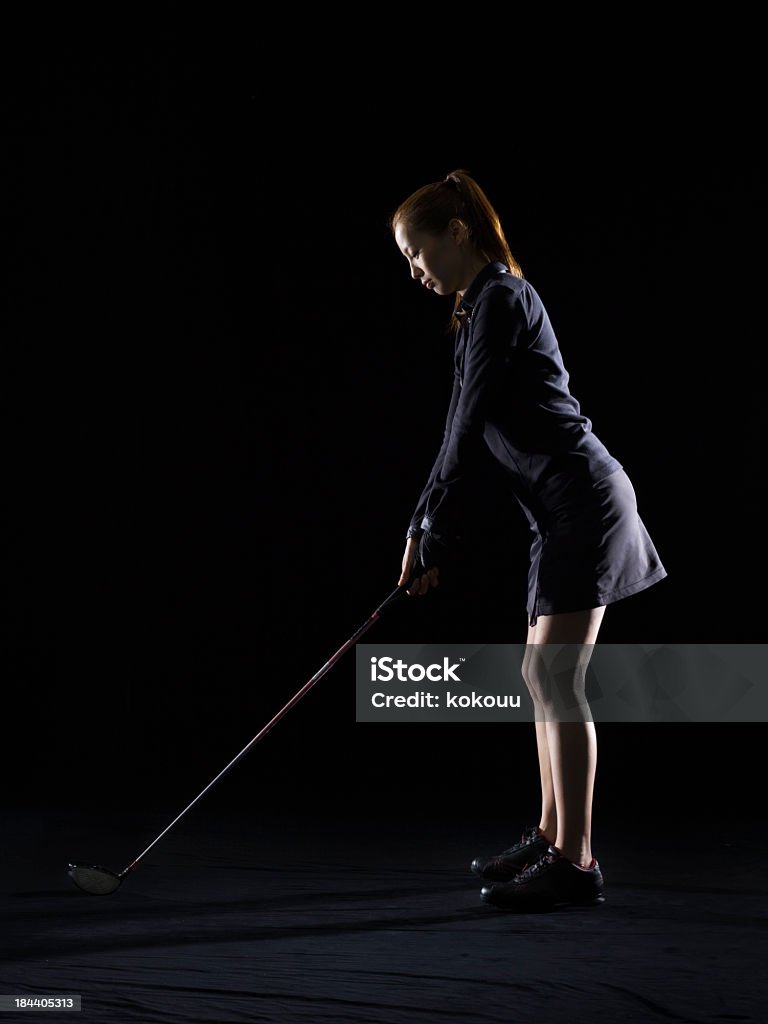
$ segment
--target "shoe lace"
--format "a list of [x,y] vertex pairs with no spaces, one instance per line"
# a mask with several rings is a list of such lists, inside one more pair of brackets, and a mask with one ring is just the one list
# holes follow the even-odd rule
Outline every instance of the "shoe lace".
[[538,830],[537,826],[532,826],[530,829],[524,830],[519,841],[507,850],[503,851],[503,855],[516,853],[520,850],[530,845],[538,836]]
[[539,858],[530,864],[526,865],[524,869],[517,877],[518,882],[526,881],[536,877],[548,869],[551,864],[558,860],[559,855],[548,850],[541,854]]

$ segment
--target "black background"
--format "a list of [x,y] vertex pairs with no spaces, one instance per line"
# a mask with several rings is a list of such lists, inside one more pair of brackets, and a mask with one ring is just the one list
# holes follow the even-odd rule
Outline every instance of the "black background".
[[[7,669],[5,676],[5,803],[155,805],[173,813],[198,792],[349,636],[397,582],[406,526],[440,441],[451,382],[450,302],[419,290],[387,231],[387,216],[410,191],[461,166],[473,173],[497,208],[513,251],[550,313],[576,396],[600,437],[626,469],[670,578],[647,592],[607,608],[601,642],[757,642],[762,634],[763,340],[758,220],[763,188],[750,128],[713,109],[702,130],[667,109],[539,112],[519,103],[477,102],[440,120],[393,97],[354,102],[343,88],[294,101],[243,63],[205,60],[164,39],[115,60],[114,54],[42,59],[6,109],[5,280],[10,315],[5,333]],[[495,808],[514,793],[536,814],[538,773],[532,726],[354,724],[354,659],[351,653],[211,795],[210,800],[242,805],[385,810],[416,818],[429,806],[459,819],[467,801]],[[751,808],[761,724],[693,725],[601,726],[596,816],[628,813],[640,803],[659,819],[720,807]],[[399,604],[368,635],[382,642],[524,642],[528,528],[508,496],[493,485],[472,527],[478,562],[469,587]]]

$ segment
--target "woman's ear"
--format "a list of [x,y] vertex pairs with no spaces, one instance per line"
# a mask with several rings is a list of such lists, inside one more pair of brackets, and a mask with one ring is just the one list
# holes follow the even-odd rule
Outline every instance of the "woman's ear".
[[448,227],[451,239],[458,245],[463,244],[466,240],[469,234],[467,225],[460,218],[453,218],[449,223]]

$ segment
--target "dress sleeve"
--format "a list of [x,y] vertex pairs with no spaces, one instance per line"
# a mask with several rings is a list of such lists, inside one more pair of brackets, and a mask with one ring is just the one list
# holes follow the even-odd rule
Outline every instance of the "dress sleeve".
[[407,538],[414,537],[420,537],[423,532],[422,521],[426,513],[428,500],[443,463],[451,434],[452,423],[459,400],[461,389],[461,384],[458,370],[455,370],[453,388],[448,410],[442,443],[427,482],[422,492],[412,517],[410,526],[407,532]]
[[522,342],[527,322],[520,292],[514,293],[506,287],[491,287],[480,297],[472,313],[471,328],[464,355],[463,372],[454,393],[445,439],[422,500],[426,497],[420,527],[446,537],[454,537],[461,531],[462,505],[468,497],[470,479],[478,462],[479,449],[484,445],[483,435],[486,422],[493,411],[502,408],[517,361],[515,355]]

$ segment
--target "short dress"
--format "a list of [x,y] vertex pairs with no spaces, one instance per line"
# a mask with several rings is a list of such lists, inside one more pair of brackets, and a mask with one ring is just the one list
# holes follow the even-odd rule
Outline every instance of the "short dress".
[[464,294],[456,315],[462,322],[455,341],[453,390],[440,451],[412,516],[408,536],[419,536],[426,530],[448,538],[459,534],[463,508],[473,499],[472,474],[481,472],[489,451],[533,529],[528,577],[527,610],[531,627],[536,625],[538,615],[572,612],[603,606],[644,590],[668,576],[638,511],[634,487],[624,468],[592,430],[592,424],[572,394],[559,345],[542,299],[531,283],[508,272],[504,264],[495,260],[481,270]]
[[607,605],[642,591],[666,577],[668,573],[638,512],[635,490],[624,467],[595,482],[564,475],[554,476],[537,495],[535,506],[519,501],[534,533],[530,551],[527,605],[530,627],[536,625],[538,615],[578,611]]

